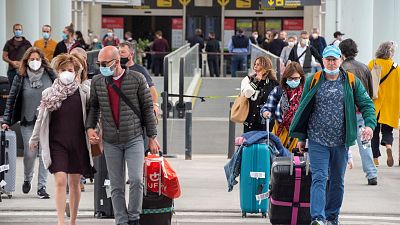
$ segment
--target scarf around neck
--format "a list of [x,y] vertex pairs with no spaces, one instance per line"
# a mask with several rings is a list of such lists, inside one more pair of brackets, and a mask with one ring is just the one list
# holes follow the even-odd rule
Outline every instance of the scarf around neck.
[[33,71],[29,68],[27,68],[27,74],[30,82],[30,86],[33,88],[40,88],[44,85],[43,84],[41,79],[44,72],[44,68],[42,67],[37,71]]
[[299,106],[300,101],[303,89],[303,85],[299,85],[297,88],[293,89],[288,88],[288,89],[284,88],[282,99],[284,101],[286,101],[287,107],[288,108],[284,107],[285,109],[281,110],[283,111],[283,117],[282,121],[279,125],[277,133],[278,136],[282,131],[284,127],[288,131],[293,118]]
[[43,97],[40,104],[39,108],[45,109],[46,108],[50,111],[54,111],[58,110],[61,106],[63,101],[69,96],[73,95],[78,88],[79,87],[76,81],[73,82],[67,85],[63,84],[58,77],[54,82],[52,86],[52,90],[49,94],[49,95]]

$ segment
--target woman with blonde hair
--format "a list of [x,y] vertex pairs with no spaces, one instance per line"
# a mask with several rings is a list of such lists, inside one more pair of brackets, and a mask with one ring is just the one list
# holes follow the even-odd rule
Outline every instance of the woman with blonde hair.
[[[31,182],[33,178],[33,173],[37,156],[41,154],[43,148],[37,148],[30,151],[29,148],[29,138],[31,137],[38,114],[38,110],[37,109],[40,103],[42,91],[51,86],[56,77],[47,60],[42,50],[35,47],[31,47],[24,53],[18,73],[14,78],[4,112],[2,128],[7,130],[12,125],[20,121],[21,132],[24,145],[24,181],[22,187],[23,194],[28,194],[31,189]],[[37,194],[40,199],[47,199],[51,197],[46,191],[47,176],[48,172],[43,163],[41,157],[39,157],[39,166],[38,177]]]
[[261,117],[259,112],[261,108],[267,100],[268,96],[273,89],[279,84],[277,81],[275,73],[270,59],[265,57],[258,57],[255,61],[253,66],[254,74],[247,76],[242,80],[241,85],[241,94],[247,98],[249,102],[249,112],[247,117],[244,123],[244,132],[255,131],[264,131],[266,128],[265,123]]
[[282,77],[279,86],[275,87],[273,91],[269,94],[268,99],[265,105],[261,108],[260,114],[265,118],[270,118],[272,115],[276,120],[275,125],[273,129],[273,133],[279,137],[284,147],[290,151],[297,146],[297,138],[292,138],[288,136],[289,128],[293,118],[299,106],[304,84],[305,80],[305,74],[300,64],[296,62],[292,62],[288,64]]
[[[373,99],[378,125],[375,127],[373,136],[371,143],[375,165],[378,167],[379,163],[378,159],[381,155],[380,150],[380,145],[385,146],[387,154],[387,166],[392,167],[394,163],[392,150],[393,138],[393,128],[397,128],[399,124],[400,102],[400,97],[399,93],[400,85],[400,69],[392,59],[394,55],[397,46],[395,42],[391,41],[380,43],[380,45],[375,54],[376,59],[369,61],[368,67],[372,70],[374,64],[377,66],[382,68],[380,76],[380,82],[378,92],[378,98]],[[378,136],[382,133],[382,139]]]
[[70,214],[70,221],[69,225],[76,225],[76,220],[80,198],[80,176],[93,177],[94,170],[90,147],[84,127],[86,118],[86,109],[90,94],[89,87],[81,84],[86,78],[82,71],[82,65],[76,57],[68,54],[61,54],[55,58],[54,67],[58,77],[52,86],[44,91],[39,110],[39,114],[30,142],[31,149],[35,149],[40,141],[43,151],[42,155],[45,166],[54,175],[55,183],[55,191],[56,205],[58,220],[58,225],[64,225],[64,218],[66,199],[66,186],[68,181],[70,198],[69,202]]

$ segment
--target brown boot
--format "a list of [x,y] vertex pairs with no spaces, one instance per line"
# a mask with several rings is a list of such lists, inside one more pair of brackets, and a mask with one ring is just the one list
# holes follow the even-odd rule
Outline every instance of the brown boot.
[[387,154],[387,163],[388,167],[392,167],[394,165],[394,161],[393,157],[392,150],[391,148],[387,148],[386,150]]
[[377,158],[372,159],[374,160],[374,163],[376,167],[379,167],[379,159]]

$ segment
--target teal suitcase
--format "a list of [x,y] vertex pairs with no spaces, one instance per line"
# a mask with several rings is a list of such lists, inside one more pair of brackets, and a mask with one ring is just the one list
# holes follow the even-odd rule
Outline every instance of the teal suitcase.
[[265,219],[267,213],[268,207],[268,193],[270,177],[270,152],[265,142],[260,144],[255,144],[248,146],[243,149],[241,166],[240,181],[240,203],[242,212],[242,216],[245,217],[247,213],[261,213]]

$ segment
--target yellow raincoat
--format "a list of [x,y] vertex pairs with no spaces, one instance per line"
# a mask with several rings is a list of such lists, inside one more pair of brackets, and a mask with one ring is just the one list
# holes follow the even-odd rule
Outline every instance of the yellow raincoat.
[[[379,86],[378,98],[373,101],[375,109],[376,116],[380,115],[377,123],[389,125],[390,127],[397,128],[399,123],[400,103],[400,68],[398,65],[389,75],[387,79]],[[392,59],[381,59],[376,59],[376,64],[382,66],[381,79],[389,72],[393,63]],[[371,71],[375,60],[371,60],[368,65]]]

